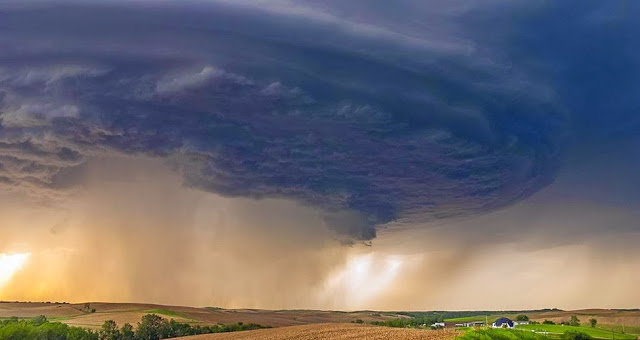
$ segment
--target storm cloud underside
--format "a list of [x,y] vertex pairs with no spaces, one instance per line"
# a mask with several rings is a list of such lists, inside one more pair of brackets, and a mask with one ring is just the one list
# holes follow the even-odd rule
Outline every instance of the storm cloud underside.
[[[374,226],[400,219],[423,221],[476,214],[501,207],[530,195],[552,180],[569,131],[567,114],[546,79],[536,79],[525,66],[513,64],[497,42],[465,32],[465,17],[483,16],[472,9],[434,3],[442,11],[428,16],[448,21],[439,28],[424,23],[406,27],[375,25],[376,13],[359,21],[334,15],[327,9],[304,5],[259,7],[247,4],[212,3],[181,7],[113,4],[108,5],[8,6],[2,12],[0,82],[2,111],[0,180],[6,186],[25,189],[40,197],[56,196],[77,184],[87,157],[111,153],[140,154],[171,159],[191,186],[228,196],[289,198],[328,210],[328,220],[339,233],[366,240],[375,236]],[[359,215],[348,222],[338,221],[345,212]]]

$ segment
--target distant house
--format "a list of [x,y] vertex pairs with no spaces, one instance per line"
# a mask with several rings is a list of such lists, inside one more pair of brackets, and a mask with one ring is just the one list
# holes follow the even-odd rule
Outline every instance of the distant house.
[[514,321],[514,326],[521,325],[527,325],[531,322],[529,321],[516,321],[518,320]]
[[504,317],[496,320],[492,325],[493,328],[509,328],[511,329],[515,327],[515,325],[513,321],[507,318],[505,318]]
[[430,324],[430,328],[434,329],[438,329],[443,328],[445,327],[445,323],[443,322],[437,322],[435,323],[431,325]]

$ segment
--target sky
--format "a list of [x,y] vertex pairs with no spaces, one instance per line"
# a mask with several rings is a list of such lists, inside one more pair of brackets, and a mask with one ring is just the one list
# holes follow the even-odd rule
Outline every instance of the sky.
[[640,23],[633,18],[640,5],[630,1],[360,1],[247,1],[126,1],[0,0],[0,300],[145,302],[236,308],[273,308],[439,310],[562,308],[634,308],[640,305],[635,285],[640,279],[640,90]]

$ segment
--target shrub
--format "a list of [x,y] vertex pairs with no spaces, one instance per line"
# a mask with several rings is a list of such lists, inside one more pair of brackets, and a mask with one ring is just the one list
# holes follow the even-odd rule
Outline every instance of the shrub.
[[564,333],[561,338],[563,340],[592,340],[593,338],[588,334],[581,332],[573,330],[569,330]]
[[579,320],[580,321],[576,315],[572,315],[570,320],[569,323],[570,326],[579,326],[580,324]]
[[44,315],[40,315],[31,319],[31,323],[36,327],[41,325],[45,323],[47,323],[47,319]]

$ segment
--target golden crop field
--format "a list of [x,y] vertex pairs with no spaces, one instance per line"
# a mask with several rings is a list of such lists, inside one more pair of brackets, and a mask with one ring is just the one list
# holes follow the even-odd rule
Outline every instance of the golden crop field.
[[251,340],[304,340],[327,339],[399,339],[422,340],[447,340],[455,338],[460,332],[452,329],[444,330],[433,330],[403,329],[366,325],[335,323],[319,324],[283,327],[240,332],[212,334],[186,337],[181,339],[188,340],[238,340],[242,339]]

